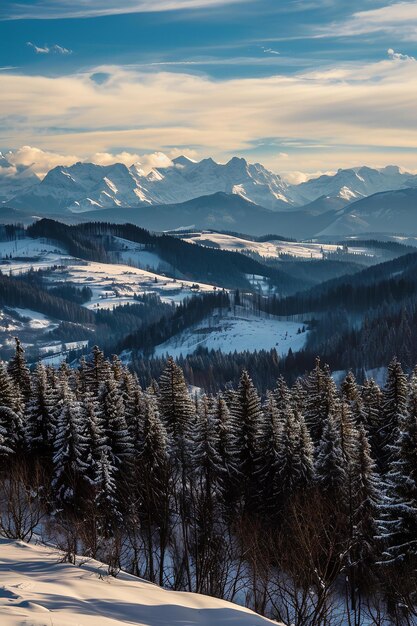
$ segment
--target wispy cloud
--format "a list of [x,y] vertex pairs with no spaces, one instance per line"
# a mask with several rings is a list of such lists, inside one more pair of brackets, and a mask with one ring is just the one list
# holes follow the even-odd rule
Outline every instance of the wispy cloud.
[[276,50],[269,47],[263,47],[262,45],[262,48],[263,52],[267,54],[280,55],[280,52]]
[[417,41],[417,0],[410,1],[394,2],[376,9],[360,11],[354,13],[346,20],[328,25],[319,30],[319,36],[337,37],[340,36],[357,36],[383,32],[395,35],[404,40],[408,40]]
[[0,20],[37,19],[87,18],[122,14],[190,10],[218,7],[252,1],[250,0],[59,0],[34,0],[30,4],[16,3],[8,0],[0,11]]
[[34,50],[35,54],[55,54],[68,55],[72,54],[72,50],[64,47],[57,44],[50,46],[49,45],[39,46],[32,42],[28,41],[26,45]]

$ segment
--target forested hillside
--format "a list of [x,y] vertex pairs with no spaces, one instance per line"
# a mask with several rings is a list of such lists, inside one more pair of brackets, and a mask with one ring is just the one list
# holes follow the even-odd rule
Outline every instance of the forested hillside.
[[281,622],[317,626],[340,618],[340,623],[412,624],[417,616],[416,580],[417,490],[416,465],[417,401],[417,370],[408,378],[395,358],[389,365],[386,385],[382,389],[371,379],[359,386],[350,372],[337,389],[329,368],[317,360],[313,370],[289,388],[281,377],[267,393],[260,395],[246,370],[241,373],[239,384],[222,394],[190,396],[181,368],[169,359],[159,379],[144,389],[116,356],[109,362],[98,348],[74,370],[63,364],[58,370],[38,364],[32,373],[26,366],[23,348],[18,341],[15,356],[0,368],[0,531],[9,538],[28,539],[41,527],[44,538],[57,543],[71,562],[77,552],[106,562],[114,575],[121,567],[167,587],[195,591],[240,602]]

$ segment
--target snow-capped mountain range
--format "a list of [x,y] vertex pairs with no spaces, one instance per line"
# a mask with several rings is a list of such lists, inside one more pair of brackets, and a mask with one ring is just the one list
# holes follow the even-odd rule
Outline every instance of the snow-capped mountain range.
[[58,166],[49,171],[41,182],[30,168],[18,169],[10,164],[2,154],[0,160],[0,199],[10,207],[46,213],[55,213],[69,210],[76,213],[105,209],[182,203],[199,197],[219,193],[236,194],[251,202],[273,211],[287,211],[315,202],[314,211],[328,211],[329,199],[336,199],[338,207],[376,193],[413,187],[417,187],[417,176],[402,171],[396,166],[374,169],[367,167],[340,170],[334,175],[325,175],[297,185],[290,185],[278,175],[258,163],[250,164],[244,158],[233,157],[227,164],[220,164],[209,158],[196,162],[182,156],[174,159],[171,166],[156,168],[145,174],[138,163],[128,167],[119,163],[105,166],[79,162],[69,166]]

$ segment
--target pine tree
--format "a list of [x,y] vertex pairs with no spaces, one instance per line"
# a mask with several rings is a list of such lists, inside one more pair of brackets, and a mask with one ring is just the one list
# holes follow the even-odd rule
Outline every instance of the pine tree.
[[386,496],[382,507],[383,517],[381,533],[386,545],[385,552],[385,562],[399,567],[405,575],[410,572],[415,572],[417,568],[417,427],[417,370],[415,370],[410,383],[410,392],[407,407],[401,419],[397,433],[397,439],[392,449],[388,473],[386,477],[387,489]]
[[286,411],[281,433],[278,460],[278,472],[279,494],[277,505],[282,511],[288,503],[291,497],[303,491],[311,484],[313,476],[313,447],[303,418],[289,406]]
[[19,395],[15,385],[4,364],[0,363],[0,406],[4,406],[9,408],[15,411],[17,411],[21,408]]
[[104,425],[104,431],[107,445],[109,449],[109,458],[117,470],[123,469],[127,473],[133,454],[133,448],[125,417],[125,411],[122,397],[117,382],[111,374],[101,385],[99,392],[99,415]]
[[0,363],[0,407],[1,411],[0,420],[0,426],[4,429],[5,445],[16,452],[22,449],[25,441],[26,434],[23,416],[23,408],[21,395],[19,390],[8,373],[6,367]]
[[26,420],[27,430],[26,434],[27,444],[29,449],[33,455],[38,457],[45,463],[52,460],[52,452],[56,413],[58,401],[58,394],[54,388],[48,380],[46,367],[42,364],[37,364],[32,378],[31,393],[26,409]]
[[[260,506],[266,515],[271,518],[276,516],[279,503],[280,484],[279,473],[280,458],[282,450],[281,440],[284,418],[279,414],[275,398],[277,396],[269,391],[267,395],[267,400],[263,408],[263,414],[264,418],[262,428],[262,433],[259,439],[259,457],[257,463],[258,468],[257,472],[260,488],[259,492],[260,500]],[[286,413],[281,406],[281,412],[284,417]],[[287,404],[287,412],[289,408]]]
[[398,360],[394,358],[389,365],[386,384],[383,390],[383,395],[381,411],[381,424],[375,436],[375,445],[377,452],[377,462],[383,473],[387,470],[392,451],[392,446],[395,442],[398,436],[399,426],[406,412],[407,406],[407,378],[402,369]]
[[83,366],[82,375],[83,373],[84,383],[85,387],[96,395],[98,395],[102,382],[107,380],[110,376],[111,368],[102,351],[95,345],[92,350],[91,357]]
[[4,459],[6,461],[9,456],[13,454],[13,451],[9,444],[6,429],[0,425],[0,467],[2,467]]
[[94,482],[95,492],[95,501],[98,511],[102,518],[101,526],[101,530],[105,535],[110,534],[114,521],[121,521],[121,516],[118,509],[117,492],[117,487],[114,467],[109,458],[107,449],[103,449],[99,459],[95,465],[95,477]]
[[191,456],[192,460],[192,465],[199,478],[200,486],[205,492],[205,496],[206,502],[212,505],[214,500],[220,497],[220,491],[222,487],[222,477],[224,470],[221,456],[219,450],[220,445],[219,436],[219,431],[216,421],[216,414],[213,399],[206,396],[201,400],[197,414],[197,419],[191,436],[192,448]]
[[336,500],[341,496],[344,501],[346,491],[347,473],[346,461],[343,453],[340,429],[333,414],[329,414],[325,421],[321,438],[316,453],[315,472],[316,482],[321,490],[332,497],[336,496]]
[[154,394],[145,394],[144,402],[143,442],[138,454],[138,467],[139,479],[138,486],[140,498],[140,513],[147,543],[148,563],[148,576],[153,582],[156,578],[154,559],[154,533],[158,535],[159,559],[159,584],[163,584],[164,570],[164,561],[169,537],[170,521],[171,479],[168,435],[159,415],[157,402]]
[[328,366],[321,367],[320,359],[316,359],[316,368],[310,373],[305,382],[306,390],[305,412],[304,414],[307,425],[314,444],[317,445],[321,439],[324,426],[328,417],[333,412],[336,395],[336,387],[329,370]]
[[281,411],[286,412],[287,408],[290,401],[291,393],[286,383],[284,377],[280,376],[277,382],[277,386],[274,392],[274,397],[277,409],[281,412]]
[[16,344],[15,355],[9,362],[8,367],[8,372],[17,388],[19,389],[23,399],[28,400],[30,393],[30,385],[31,381],[29,368],[27,366],[23,347],[19,339],[16,336],[15,340]]
[[74,507],[78,503],[78,492],[83,482],[85,473],[88,469],[85,460],[87,443],[84,435],[80,405],[68,387],[64,382],[62,390],[63,405],[57,421],[55,433],[53,462],[54,470],[52,485],[59,505]]
[[215,399],[213,408],[214,416],[214,422],[218,430],[218,452],[220,457],[223,470],[220,477],[221,486],[220,490],[223,495],[223,500],[227,507],[231,509],[234,507],[238,492],[238,487],[240,476],[238,469],[238,464],[239,458],[236,441],[236,437],[232,425],[232,421],[229,409],[226,402],[220,393]]
[[382,394],[380,389],[376,382],[372,379],[366,379],[363,385],[361,393],[364,417],[364,425],[370,436],[371,442],[381,425],[381,415]]
[[355,377],[350,370],[342,383],[341,388],[343,401],[348,404],[354,420],[357,425],[364,423],[365,419],[365,416],[362,398]]
[[380,495],[382,488],[380,480],[375,470],[375,465],[371,456],[371,450],[365,428],[361,425],[358,431],[358,442],[352,471],[353,479],[353,536],[352,549],[350,553],[351,572],[350,573],[355,591],[357,587],[363,590],[370,587],[373,577],[372,573],[379,554],[379,547],[377,539],[379,528],[378,522],[379,518]]
[[256,474],[258,459],[258,441],[261,435],[262,424],[263,420],[261,404],[259,396],[247,371],[243,371],[231,410],[233,425],[236,435],[237,448],[239,453],[239,471],[242,477],[241,486],[241,493],[243,497],[246,508],[252,510],[257,499],[257,479]]
[[169,434],[173,436],[174,441],[178,442],[186,436],[191,424],[195,417],[195,408],[189,395],[182,370],[170,356],[159,380],[159,409],[162,420],[163,419]]
[[93,394],[86,392],[81,403],[81,411],[83,427],[83,433],[86,443],[86,464],[88,469],[86,477],[93,486],[96,482],[96,479],[99,466],[103,461],[108,462],[108,449],[106,443],[106,439],[103,420],[100,416],[99,407],[97,402],[94,398]]

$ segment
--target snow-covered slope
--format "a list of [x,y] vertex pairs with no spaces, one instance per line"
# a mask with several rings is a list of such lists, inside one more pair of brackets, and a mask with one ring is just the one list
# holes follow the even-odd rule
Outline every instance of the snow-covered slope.
[[266,258],[279,258],[280,255],[289,255],[296,258],[317,259],[323,259],[323,252],[336,252],[338,246],[334,244],[304,243],[275,240],[261,242],[257,241],[253,241],[229,234],[205,231],[185,235],[183,238],[188,242],[200,245],[249,254],[254,253]]
[[236,626],[261,626],[273,623],[246,609],[224,601],[196,594],[167,591],[147,582],[123,573],[116,579],[106,575],[106,566],[90,561],[79,567],[66,563],[59,563],[60,556],[54,549],[0,539],[0,624],[5,626],[121,626],[126,624],[141,626]]
[[243,158],[234,157],[226,164],[220,164],[209,158],[196,163],[184,157],[179,157],[173,161],[174,166],[152,170],[145,178],[137,167],[132,166],[131,170],[135,175],[139,186],[146,188],[148,200],[153,204],[169,204],[183,202],[194,198],[219,192],[238,194],[250,201],[270,209],[281,209],[293,204],[289,191],[289,186],[282,180],[280,176],[268,170],[258,163],[250,164]]
[[41,182],[29,166],[16,166],[11,164],[4,155],[0,151],[0,204],[7,201],[15,196],[16,194],[21,193],[35,185],[39,184]]
[[221,350],[226,353],[238,351],[272,350],[274,347],[281,356],[287,355],[290,348],[294,352],[300,351],[304,347],[309,331],[301,332],[303,325],[297,322],[282,320],[274,316],[262,315],[256,315],[237,306],[235,311],[214,315],[191,327],[156,347],[154,356],[161,356],[170,355],[174,357],[191,354],[200,347],[217,350]]
[[49,171],[41,183],[26,192],[15,197],[10,204],[14,207],[41,211],[49,213],[69,209],[75,212],[90,211],[103,208],[115,208],[123,206],[135,206],[146,201],[137,185],[135,180],[128,168],[122,164],[117,164],[106,166],[101,166],[90,163],[84,163],[80,162],[68,167],[56,167]]

